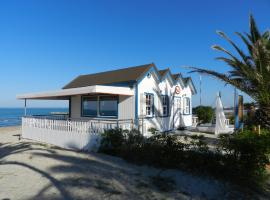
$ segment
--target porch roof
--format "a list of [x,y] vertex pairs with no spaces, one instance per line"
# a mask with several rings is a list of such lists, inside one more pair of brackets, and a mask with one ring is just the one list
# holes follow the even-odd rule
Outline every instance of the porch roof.
[[55,91],[40,92],[36,93],[31,93],[19,95],[16,96],[17,99],[38,99],[57,100],[68,100],[70,96],[85,94],[98,94],[96,93],[106,94],[123,95],[130,96],[134,95],[134,91],[132,88],[128,87],[109,86],[99,85],[95,85],[91,86],[83,87],[67,89],[63,89]]

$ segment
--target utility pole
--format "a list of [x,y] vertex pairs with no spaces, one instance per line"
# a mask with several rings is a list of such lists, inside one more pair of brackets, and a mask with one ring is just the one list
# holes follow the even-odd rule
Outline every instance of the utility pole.
[[199,78],[200,78],[200,107],[202,105],[201,102],[201,91],[202,93],[201,89],[202,83],[202,79],[201,74]]

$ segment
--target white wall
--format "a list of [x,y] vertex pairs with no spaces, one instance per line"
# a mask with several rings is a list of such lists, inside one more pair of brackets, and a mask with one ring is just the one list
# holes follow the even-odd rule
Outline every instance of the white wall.
[[[135,97],[133,96],[119,96],[118,113],[118,119],[134,119],[135,117]],[[78,96],[72,96],[71,99],[71,118],[82,118],[81,115],[81,95],[76,95]],[[87,119],[87,117],[82,117],[85,119]]]
[[[170,100],[170,116],[166,117],[161,117],[155,113],[154,117],[145,119],[145,126],[144,130],[146,133],[149,127],[154,127],[162,131],[172,130],[178,128],[178,125],[185,126],[192,126],[192,114],[186,115],[182,114],[180,115],[176,115],[176,111],[174,107],[174,96],[181,97],[181,113],[183,110],[183,97],[189,97],[191,102],[191,109],[192,107],[192,94],[190,86],[184,87],[178,82],[173,85],[172,84],[168,75],[161,83],[157,79],[153,71],[150,78],[146,76],[139,82],[138,87],[138,107],[139,117],[145,116],[145,108],[144,110],[145,103],[142,99],[142,94],[146,93],[150,93],[154,94],[154,105],[157,110],[161,111],[161,107],[159,101],[158,94],[168,95]],[[178,86],[182,89],[181,90],[180,94],[175,94],[175,87]]]
[[118,119],[134,119],[135,117],[135,97],[133,96],[119,96],[118,113]]
[[[149,79],[146,75],[138,84],[138,117],[141,117],[145,115],[144,106],[142,106],[143,102],[141,98],[142,94],[146,93],[150,93],[154,94],[154,103],[156,111],[161,111],[161,106],[159,102],[158,94],[169,95],[170,103],[170,116],[166,117],[161,117],[156,113],[154,117],[144,120],[145,124],[144,130],[145,134],[149,128],[154,127],[162,131],[172,130],[178,128],[179,125],[184,126],[192,126],[192,113],[187,115],[183,114],[183,101],[184,97],[189,97],[191,101],[191,111],[192,109],[192,92],[190,86],[184,87],[180,82],[172,83],[168,75],[161,83],[160,83],[154,71]],[[120,96],[119,99],[118,109],[118,113],[119,119],[134,119],[136,110],[135,109],[135,96]],[[81,118],[81,95],[71,97],[71,118]],[[174,96],[181,97],[181,115],[177,113],[174,104]],[[175,94],[175,87],[178,86],[182,89],[181,90],[180,94]]]
[[35,140],[44,143],[52,144],[61,147],[69,149],[73,149],[91,151],[97,151],[99,147],[101,137],[100,133],[84,133],[70,132],[58,130],[50,130],[46,128],[37,128],[25,126],[22,126],[22,137],[28,139]]
[[[180,125],[187,126],[192,126],[192,92],[190,87],[188,86],[189,87],[185,87],[181,93],[182,97],[182,121],[184,123]],[[190,114],[184,114],[183,110],[184,104],[184,98],[186,97],[190,98],[191,102],[190,100]]]
[[76,95],[78,96],[72,96],[71,99],[71,118],[81,118],[81,95]]

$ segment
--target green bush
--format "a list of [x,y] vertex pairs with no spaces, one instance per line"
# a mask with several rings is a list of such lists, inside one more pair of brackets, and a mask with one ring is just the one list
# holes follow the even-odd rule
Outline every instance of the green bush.
[[214,113],[214,111],[212,107],[208,106],[198,106],[194,108],[193,113],[196,114],[199,119],[200,123],[210,123],[213,117]]
[[269,163],[270,145],[270,134],[267,130],[262,130],[262,133],[259,135],[250,130],[244,130],[243,132],[239,132],[234,135],[230,136],[231,135],[225,135],[221,136],[219,146],[219,150],[225,152],[223,160],[224,164],[227,168],[228,171],[232,174],[237,175],[237,177],[245,179],[247,177],[255,181],[259,181],[265,177],[265,166]]
[[143,135],[140,133],[141,132],[135,129],[130,130],[132,131],[127,131],[127,135],[126,142],[127,145],[141,145],[143,143],[144,139]]
[[148,129],[149,133],[150,131],[152,135],[153,135],[157,134],[158,130],[155,128],[152,127]]
[[101,152],[113,155],[120,151],[123,144],[125,140],[125,133],[122,129],[116,128],[117,129],[113,129],[105,130],[103,134],[102,133],[102,138],[99,149],[99,152]]
[[210,150],[203,136],[191,136],[183,142],[177,135],[160,134],[156,134],[149,138],[144,138],[140,132],[136,130],[126,131],[119,129],[113,129],[104,132],[99,151],[113,155],[119,156],[129,161],[141,164],[146,164],[163,168],[177,168],[197,173],[201,175],[206,174],[234,181],[241,181],[241,183],[259,183],[265,178],[265,165],[269,163],[270,145],[270,134],[267,130],[262,130],[260,135],[248,130],[230,135],[226,135],[220,136],[219,145],[214,149]]

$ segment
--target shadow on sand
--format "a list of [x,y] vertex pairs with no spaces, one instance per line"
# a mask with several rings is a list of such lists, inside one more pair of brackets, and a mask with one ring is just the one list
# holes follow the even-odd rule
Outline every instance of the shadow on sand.
[[[46,145],[25,142],[13,143],[15,144],[0,143],[0,165],[14,165],[29,169],[45,178],[50,182],[46,185],[40,191],[36,191],[32,198],[33,199],[116,199],[137,199],[154,198],[152,192],[144,192],[151,190],[159,193],[158,189],[148,184],[147,177],[142,177],[140,173],[119,158],[93,153],[80,153],[62,149],[55,147],[49,147]],[[23,154],[26,153],[34,159],[36,157],[44,159],[44,161],[49,160],[55,161],[55,164],[49,165],[49,167],[45,169],[30,162],[26,162],[9,160],[8,157],[15,154]],[[50,192],[52,188],[56,189],[59,192],[55,193]]]

